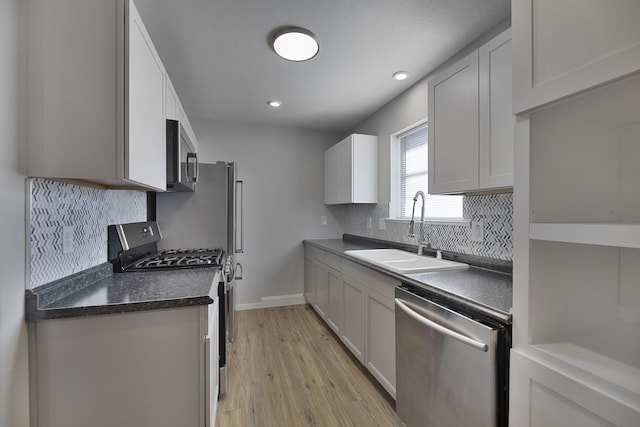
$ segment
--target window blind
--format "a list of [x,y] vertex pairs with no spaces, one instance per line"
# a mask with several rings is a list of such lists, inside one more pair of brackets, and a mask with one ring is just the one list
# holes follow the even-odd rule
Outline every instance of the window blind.
[[[400,183],[400,215],[404,218],[410,218],[412,214],[413,198],[417,191],[421,190],[426,194],[425,207],[425,217],[430,218],[462,218],[463,214],[462,203],[463,196],[456,196],[428,195],[428,130],[426,122],[398,136],[400,143],[400,155],[401,163],[400,172],[401,176]],[[416,216],[420,216],[420,200],[416,207]]]

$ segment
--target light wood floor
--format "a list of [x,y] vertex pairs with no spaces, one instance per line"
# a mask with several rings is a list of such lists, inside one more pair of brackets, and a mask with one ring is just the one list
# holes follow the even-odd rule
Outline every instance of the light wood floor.
[[345,349],[315,314],[309,305],[292,306],[236,312],[237,335],[230,349],[229,390],[224,399],[218,402],[216,427],[244,427],[351,426],[355,427],[388,426],[403,426],[392,405],[393,400],[383,394],[379,385],[373,382],[347,353]]

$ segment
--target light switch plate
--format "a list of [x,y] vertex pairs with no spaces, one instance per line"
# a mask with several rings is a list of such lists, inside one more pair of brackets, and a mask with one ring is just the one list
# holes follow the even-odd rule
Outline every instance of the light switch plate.
[[320,224],[323,225],[327,225],[327,217],[326,215],[322,215],[320,218]]
[[386,222],[385,218],[379,218],[378,223],[378,229],[381,230],[386,230]]
[[476,220],[471,222],[471,236],[470,238],[472,242],[483,242],[484,240],[484,220]]
[[74,242],[73,238],[74,232],[74,226],[63,226],[62,231],[62,244],[63,254],[68,254],[73,252],[74,248]]

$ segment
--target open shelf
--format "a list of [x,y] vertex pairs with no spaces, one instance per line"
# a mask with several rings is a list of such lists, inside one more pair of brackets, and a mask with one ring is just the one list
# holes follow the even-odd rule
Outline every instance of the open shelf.
[[614,359],[571,342],[558,342],[546,344],[532,345],[531,349],[547,362],[560,367],[563,371],[572,373],[574,377],[596,386],[596,388],[605,391],[614,396],[635,406],[640,408],[640,369],[634,366],[626,364]]
[[636,248],[640,248],[640,223],[532,223],[530,226],[530,238],[534,240],[540,240],[557,242],[611,246],[615,247]]

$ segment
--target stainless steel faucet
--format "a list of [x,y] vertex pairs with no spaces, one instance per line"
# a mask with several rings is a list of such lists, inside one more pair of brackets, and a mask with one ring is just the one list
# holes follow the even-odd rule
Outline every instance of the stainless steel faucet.
[[420,224],[420,232],[418,240],[418,255],[422,255],[424,247],[429,248],[431,243],[423,239],[424,233],[425,204],[425,194],[421,191],[417,191],[413,198],[413,202],[412,215],[410,223],[409,232],[408,236],[412,238],[416,236],[414,230],[415,206],[419,196],[422,200]]

